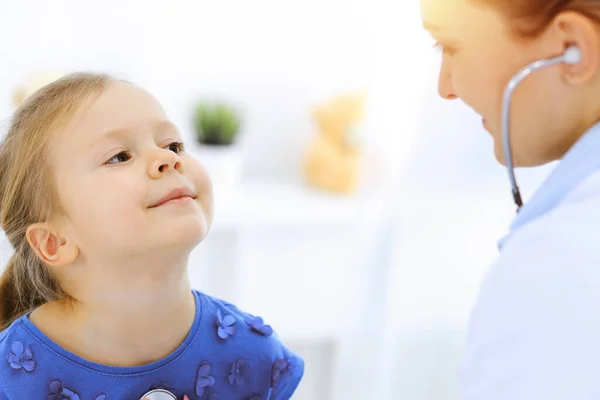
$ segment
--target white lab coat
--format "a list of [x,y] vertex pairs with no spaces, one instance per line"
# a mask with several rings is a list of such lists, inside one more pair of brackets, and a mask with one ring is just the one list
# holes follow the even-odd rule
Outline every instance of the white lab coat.
[[[485,278],[478,300],[471,316],[466,352],[461,372],[462,400],[577,400],[600,399],[600,167],[600,129],[596,125],[593,139],[579,146],[561,168],[560,177],[550,178],[540,196],[534,198],[532,207],[538,210],[520,221],[503,243],[499,257]],[[555,203],[546,200],[562,188],[568,188]],[[582,166],[581,157],[588,157],[588,161]],[[569,185],[560,185],[570,179],[575,180]]]

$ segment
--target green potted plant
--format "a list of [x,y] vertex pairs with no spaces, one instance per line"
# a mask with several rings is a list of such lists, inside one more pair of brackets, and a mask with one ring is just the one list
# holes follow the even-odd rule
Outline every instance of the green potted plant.
[[233,145],[240,129],[241,125],[240,117],[236,109],[226,103],[212,102],[200,102],[197,106],[195,112],[195,127],[198,140],[202,145],[217,146],[228,146]]
[[199,160],[207,170],[213,182],[215,200],[220,204],[230,202],[234,197],[235,188],[241,174],[243,159],[243,153],[238,138],[242,124],[241,117],[237,109],[228,103],[215,101],[201,101],[195,106],[193,119],[197,141],[199,145],[198,154]]

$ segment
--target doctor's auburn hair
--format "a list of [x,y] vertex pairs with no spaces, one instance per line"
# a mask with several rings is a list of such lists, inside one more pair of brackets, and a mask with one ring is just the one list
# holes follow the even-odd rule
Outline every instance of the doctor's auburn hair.
[[15,250],[0,279],[0,332],[19,317],[45,303],[63,298],[67,296],[47,266],[43,264],[32,249],[27,239],[27,228],[34,223],[48,221],[53,214],[61,211],[56,192],[56,178],[53,174],[48,154],[52,138],[63,127],[86,100],[101,94],[111,81],[110,76],[87,73],[77,73],[68,75],[45,86],[30,96],[14,113],[8,132],[0,144],[0,226]]
[[600,23],[600,0],[472,0],[477,3],[491,6],[495,8],[505,15],[513,24],[514,31],[520,36],[527,37],[534,37],[543,31],[547,26],[560,12],[567,11],[572,11],[580,13]]

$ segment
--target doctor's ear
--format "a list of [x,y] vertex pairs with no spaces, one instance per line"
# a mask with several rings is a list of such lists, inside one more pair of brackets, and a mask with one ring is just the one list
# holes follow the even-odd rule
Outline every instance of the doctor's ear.
[[565,61],[561,67],[563,72],[562,76],[565,82],[572,84],[579,84],[587,82],[592,79],[599,73],[600,63],[600,31],[598,23],[585,16],[582,14],[570,11],[566,11],[558,14],[552,22],[548,30],[555,45],[560,47],[558,50],[564,54]]

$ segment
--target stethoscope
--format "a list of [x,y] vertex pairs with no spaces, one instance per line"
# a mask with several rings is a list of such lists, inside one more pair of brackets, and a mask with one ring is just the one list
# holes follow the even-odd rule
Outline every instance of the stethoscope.
[[567,48],[563,54],[559,56],[551,58],[538,60],[528,65],[515,74],[506,86],[504,93],[502,115],[502,128],[503,148],[505,157],[505,161],[508,172],[511,185],[513,198],[519,212],[523,204],[520,192],[516,182],[510,144],[509,127],[509,120],[510,104],[514,90],[516,89],[517,85],[533,72],[542,68],[560,63],[575,64],[581,60],[581,53],[579,47],[572,46]]
[[164,389],[154,389],[156,390],[151,390],[151,391],[142,396],[140,400],[146,399],[151,400],[177,400],[176,396],[170,392]]

